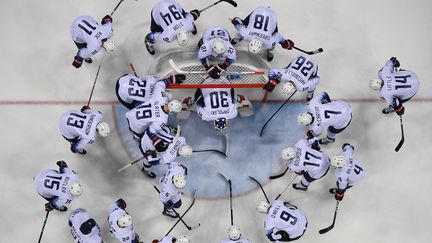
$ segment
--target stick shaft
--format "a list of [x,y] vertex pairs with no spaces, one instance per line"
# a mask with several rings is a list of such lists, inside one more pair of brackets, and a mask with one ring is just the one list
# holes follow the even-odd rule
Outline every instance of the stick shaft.
[[249,178],[256,182],[258,184],[262,191],[264,195],[267,202],[270,203],[270,202],[262,186],[259,181],[254,178],[250,176],[249,177]]
[[402,146],[404,142],[404,137],[403,122],[402,115],[400,115],[400,122],[401,132],[401,136],[402,136],[400,141],[397,146],[396,145],[395,151],[398,152]]
[[272,119],[285,105],[297,91],[297,90],[293,92],[294,93],[290,95],[284,102],[273,114],[265,123],[262,128],[260,132],[260,136],[262,136],[265,128],[267,125]]
[[43,235],[44,230],[49,214],[50,211],[47,211],[46,214],[43,224],[40,234],[38,241],[38,243],[40,243]]

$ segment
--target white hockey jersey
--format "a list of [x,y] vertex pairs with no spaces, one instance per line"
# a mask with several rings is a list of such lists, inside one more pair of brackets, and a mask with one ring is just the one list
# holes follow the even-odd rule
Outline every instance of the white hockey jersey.
[[151,98],[156,82],[158,82],[157,78],[153,76],[137,77],[134,75],[129,74],[125,74],[117,80],[116,90],[117,92],[118,98],[122,100],[123,102],[131,104],[135,101],[139,102],[143,102]]
[[181,190],[175,187],[172,181],[172,177],[175,175],[181,174],[185,174],[185,170],[180,164],[176,162],[173,162],[168,165],[168,170],[164,175],[164,176],[160,178],[159,183],[160,190],[159,197],[162,203],[166,203],[170,200],[175,203],[181,199]]
[[294,85],[297,91],[302,92],[306,90],[311,91],[315,90],[316,85],[319,83],[320,79],[317,75],[318,66],[315,60],[311,56],[303,55],[299,55],[291,61],[291,63],[284,69],[273,69],[272,71],[282,73],[281,81],[291,81]]
[[[214,27],[209,29],[204,33],[203,38],[203,43],[199,50],[198,54],[198,58],[199,58],[201,62],[205,59],[210,57],[213,58],[227,58],[232,60],[231,62],[235,61],[237,57],[235,48],[231,44],[229,40],[229,33],[224,28],[218,27]],[[213,49],[213,42],[219,39],[221,40],[225,48],[225,52],[221,54],[217,54]]]
[[356,184],[360,181],[366,177],[366,173],[360,161],[354,158],[353,157],[353,151],[354,151],[352,147],[348,145],[344,147],[340,153],[340,155],[344,156],[347,161],[346,165],[344,167],[335,169],[335,175],[337,179],[336,185],[338,189],[343,190]]
[[75,147],[78,149],[84,149],[85,146],[94,142],[96,138],[96,128],[97,124],[101,122],[103,117],[102,113],[96,111],[88,110],[84,112],[72,110],[61,115],[59,122],[59,126],[60,132],[65,138],[69,139],[73,139],[78,138],[79,140]]
[[73,41],[79,43],[83,44],[84,43],[88,45],[84,48],[82,48],[78,51],[78,55],[84,59],[88,58],[97,53],[101,49],[102,45],[102,40],[110,38],[113,34],[112,26],[111,22],[107,22],[107,23],[103,25],[99,25],[92,17],[88,16],[80,16],[75,19],[70,27],[70,31]]
[[129,125],[129,127],[135,134],[142,135],[148,127],[153,134],[168,122],[168,113],[164,112],[162,108],[168,101],[165,91],[166,86],[164,82],[157,82],[155,85],[152,97],[133,109],[127,112],[126,115]]
[[326,92],[322,92],[321,94],[313,98],[309,103],[308,108],[309,112],[313,115],[313,123],[309,125],[309,129],[315,137],[318,137],[326,127],[331,126],[337,129],[341,129],[346,127],[350,123],[352,116],[352,112],[349,104],[344,101],[338,100],[323,104],[322,102],[322,98]]
[[159,32],[153,33],[155,38],[156,42],[164,41],[167,42],[171,42],[176,39],[176,32],[180,30],[184,30],[190,32],[194,30],[194,24],[193,26],[194,19],[192,15],[184,11],[180,4],[173,0],[161,0],[152,8],[152,17],[156,23],[163,29],[163,32]]
[[240,237],[239,239],[234,241],[229,239],[225,239],[221,240],[221,242],[219,243],[249,243],[249,242],[248,238],[244,237]]
[[110,230],[110,233],[113,238],[117,239],[118,242],[127,243],[132,243],[134,240],[136,236],[133,224],[129,226],[124,228],[120,228],[117,223],[117,220],[122,217],[129,214],[125,211],[125,210],[119,207],[118,207],[116,203],[114,203],[110,205],[108,209],[109,213],[108,221]]
[[271,233],[274,239],[278,240],[281,236],[279,234],[275,234],[277,231],[282,230],[286,231],[289,234],[290,238],[295,238],[301,236],[305,232],[307,225],[307,220],[304,213],[298,209],[294,206],[289,204],[285,205],[283,201],[279,200],[276,200],[272,202],[264,224],[265,229],[267,234]]
[[[207,121],[211,121],[220,118],[232,119],[236,117],[238,113],[237,108],[236,95],[235,97],[234,89],[230,88],[207,88],[202,90],[205,106],[203,107],[197,105],[197,113],[203,120]],[[213,84],[215,83],[228,84],[229,82],[225,77],[215,80],[209,77],[202,84]]]
[[[148,156],[146,158],[149,163],[152,164],[156,163],[161,164],[166,164],[170,163],[176,159],[178,155],[178,151],[181,146],[187,145],[185,137],[179,137],[175,144],[174,143],[170,143],[166,151],[162,152],[156,154],[156,157]],[[148,151],[152,151],[150,150],[156,151],[156,150],[151,139],[150,139],[146,133],[145,133],[140,142],[140,149],[143,154],[144,154]]]
[[91,218],[90,216],[85,209],[81,208],[77,208],[71,212],[69,219],[69,224],[73,238],[75,243],[102,243],[103,241],[101,233],[101,230],[98,224],[97,224],[93,227],[91,232],[89,234],[85,235],[81,232],[80,228],[82,224]]
[[380,79],[384,82],[383,86],[380,91],[380,98],[385,100],[389,104],[395,107],[400,104],[397,98],[401,100],[409,99],[415,95],[419,89],[420,86],[418,76],[414,72],[406,70],[400,69],[399,71],[395,71],[391,60],[388,60],[383,68],[379,71],[378,75]]
[[72,182],[78,182],[80,178],[74,171],[67,167],[64,169],[64,173],[60,173],[55,170],[45,170],[38,174],[35,178],[36,189],[38,193],[42,196],[46,198],[51,198],[55,197],[56,198],[50,202],[55,206],[58,207],[71,203],[74,197],[69,191],[69,187]]
[[254,10],[243,22],[248,22],[247,25],[240,29],[238,29],[239,33],[245,41],[249,42],[254,39],[258,39],[262,41],[263,49],[273,49],[278,42],[284,40],[284,37],[278,32],[277,27],[277,17],[275,12],[271,9],[267,7],[261,6]]
[[301,139],[295,144],[296,156],[289,164],[289,169],[297,173],[307,172],[313,178],[318,179],[325,175],[329,169],[330,163],[328,155],[316,150],[311,148],[311,145],[317,140],[315,138],[311,139]]

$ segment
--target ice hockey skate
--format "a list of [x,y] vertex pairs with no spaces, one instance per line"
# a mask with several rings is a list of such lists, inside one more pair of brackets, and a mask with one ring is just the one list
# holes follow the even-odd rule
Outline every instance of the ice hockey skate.
[[177,214],[173,209],[164,209],[162,213],[163,215],[174,218],[178,218],[179,216],[178,212]]
[[328,137],[324,137],[326,138],[322,138],[319,140],[319,144],[328,145],[326,144],[334,143],[335,141],[335,139],[332,139]]

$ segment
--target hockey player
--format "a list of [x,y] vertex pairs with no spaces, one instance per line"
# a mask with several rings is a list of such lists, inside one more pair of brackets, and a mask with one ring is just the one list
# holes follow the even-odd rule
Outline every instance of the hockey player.
[[238,17],[236,17],[230,21],[238,32],[236,37],[232,39],[231,43],[234,45],[242,40],[249,42],[248,48],[251,53],[255,54],[259,53],[262,49],[266,50],[267,59],[269,62],[273,60],[276,43],[280,44],[282,48],[290,50],[294,47],[294,43],[289,39],[285,39],[278,31],[276,13],[268,7],[260,6],[252,12],[243,20]]
[[171,81],[173,83],[173,79],[170,78],[158,81],[154,88],[152,97],[126,113],[126,117],[129,125],[129,129],[133,132],[134,138],[138,140],[143,134],[146,129],[149,128],[150,133],[156,133],[161,130],[163,126],[167,123],[168,119],[168,114],[171,112],[176,113],[180,111],[182,107],[180,101],[176,100],[172,100],[168,102],[168,99],[166,95],[165,89]]
[[125,210],[127,205],[125,201],[121,198],[117,200],[117,201],[110,205],[108,209],[109,213],[108,221],[110,229],[111,236],[119,242],[126,243],[140,243],[139,239],[139,235],[135,232],[134,227],[132,223],[132,218]]
[[188,42],[188,32],[191,32],[195,36],[197,32],[194,22],[200,15],[200,11],[196,9],[193,10],[188,13],[182,8],[180,4],[173,0],[160,0],[153,8],[151,12],[151,32],[146,35],[145,40],[145,44],[148,51],[151,55],[155,54],[154,44],[157,42],[172,42],[175,38],[179,46],[185,46]]
[[316,137],[311,139],[302,139],[297,142],[293,147],[287,147],[281,151],[281,155],[282,159],[287,160],[290,170],[294,172],[298,175],[302,176],[301,182],[292,184],[294,189],[305,191],[307,190],[310,183],[325,176],[329,170],[330,164],[329,157],[325,153],[321,152]]
[[412,98],[417,92],[420,86],[418,76],[414,72],[402,69],[397,70],[400,66],[400,64],[396,57],[393,57],[387,61],[382,69],[378,73],[379,79],[374,79],[370,81],[369,86],[374,90],[380,90],[380,94],[379,97],[387,102],[390,105],[388,107],[383,109],[381,113],[388,114],[395,111],[399,115],[403,115],[405,110],[403,104]]
[[169,169],[159,181],[159,185],[160,189],[159,198],[164,205],[164,208],[162,214],[171,217],[176,218],[180,216],[173,210],[180,207],[182,203],[181,198],[181,190],[186,186],[186,182],[187,168],[183,165],[177,162],[173,162],[168,165]]
[[60,117],[59,122],[59,126],[60,132],[65,139],[72,144],[70,148],[73,153],[86,154],[85,146],[94,142],[96,138],[96,131],[100,136],[105,137],[109,134],[110,130],[109,126],[106,122],[102,122],[103,114],[99,111],[93,111],[90,106],[84,105],[80,111],[72,110],[65,113]]
[[303,235],[307,228],[308,223],[305,214],[301,211],[295,206],[287,202],[284,202],[280,200],[275,200],[270,204],[266,202],[260,202],[257,206],[257,211],[263,213],[267,214],[264,224],[266,235],[269,240],[273,242],[284,242],[297,240]]
[[81,185],[79,182],[79,176],[72,170],[68,167],[65,161],[58,161],[56,163],[59,167],[59,171],[53,170],[47,170],[43,171],[33,178],[35,182],[37,193],[49,202],[45,204],[45,211],[49,212],[55,209],[63,212],[67,210],[66,204],[70,204],[75,197],[81,195],[82,191]]
[[249,243],[249,241],[246,237],[242,237],[241,234],[241,232],[239,228],[233,225],[229,227],[228,234],[228,239],[224,239],[219,243]]
[[110,15],[106,15],[102,20],[100,26],[91,16],[80,16],[75,19],[70,27],[70,31],[72,38],[78,49],[78,51],[74,58],[72,65],[76,68],[80,68],[84,59],[88,63],[92,63],[91,56],[95,55],[102,47],[108,52],[113,52],[115,48],[115,44],[113,40],[109,39],[113,36],[112,23],[112,18]]
[[[193,105],[195,102],[197,114],[205,121],[213,121],[216,129],[222,132],[224,131],[227,125],[227,120],[235,118],[239,112],[242,117],[252,116],[254,113],[252,104],[245,96],[241,95],[236,96],[233,88],[206,88],[204,89],[197,89],[193,100],[189,97],[184,98],[182,112],[188,114],[183,116],[187,118]],[[224,77],[220,77],[219,79],[215,79],[208,77],[202,84],[229,84],[229,81]]]
[[335,194],[335,199],[339,201],[343,199],[345,191],[353,186],[365,178],[366,174],[360,161],[354,158],[353,157],[354,147],[350,144],[346,143],[342,145],[342,150],[338,156],[333,157],[331,161],[331,165],[335,167],[335,175],[337,179],[336,183],[336,187],[329,190],[330,193]]
[[[163,140],[155,146],[154,141],[150,137],[147,132],[141,137],[140,142],[140,149],[146,160],[142,161],[145,168],[149,168],[160,164],[168,164],[175,160],[178,156],[187,157],[191,156],[193,151],[191,147],[187,145],[185,137],[179,136],[176,142],[174,144],[173,142],[176,129],[169,126],[166,126],[161,129],[165,132],[166,136],[159,136],[159,140]],[[163,146],[158,146],[160,144]]]
[[89,215],[85,209],[81,208],[77,208],[71,212],[68,222],[75,243],[102,243],[103,241],[100,227],[93,218]]
[[160,240],[155,239],[151,242],[154,243],[191,243],[191,241],[189,237],[184,235],[177,238],[170,236],[166,236]]
[[301,125],[308,126],[309,131],[306,133],[309,138],[320,136],[324,128],[328,127],[326,137],[319,140],[319,143],[326,145],[335,142],[335,136],[346,128],[350,124],[352,117],[352,113],[349,104],[341,100],[335,101],[331,101],[327,92],[323,92],[311,100],[308,105],[308,112],[299,113],[297,117],[297,122]]
[[[220,77],[221,73],[227,69],[230,65],[234,63],[237,57],[236,51],[230,42],[229,33],[224,28],[218,27],[214,27],[207,30],[203,35],[200,41],[199,46],[198,58],[203,66],[212,78],[217,79]],[[216,59],[224,58],[222,63],[212,65],[209,61],[219,61]]]
[[[125,74],[118,79],[116,85],[116,92],[119,102],[123,104],[129,110],[134,108],[143,102],[151,98],[156,85],[160,80],[154,76],[150,76],[138,77],[134,75],[130,74]],[[176,74],[160,81],[165,84],[159,89],[165,91],[166,85],[173,84],[180,84],[186,79],[185,75],[181,74]],[[159,92],[157,88],[155,92]]]
[[307,96],[306,101],[310,101],[313,97],[314,91],[316,87],[320,80],[319,76],[317,74],[318,66],[314,59],[310,56],[304,55],[299,55],[291,61],[291,62],[286,68],[282,69],[273,69],[269,70],[268,74],[269,82],[262,88],[269,92],[272,92],[278,83],[283,82],[282,87],[282,93],[286,95],[290,94],[295,90],[300,92],[307,91]]

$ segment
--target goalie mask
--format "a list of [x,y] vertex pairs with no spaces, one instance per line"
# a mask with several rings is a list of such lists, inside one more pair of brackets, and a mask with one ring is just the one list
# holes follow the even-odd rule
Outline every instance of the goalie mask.
[[215,129],[221,132],[222,132],[226,129],[227,123],[227,119],[225,118],[218,118],[214,120],[214,125]]

